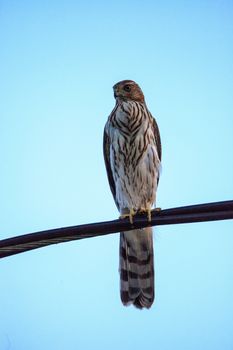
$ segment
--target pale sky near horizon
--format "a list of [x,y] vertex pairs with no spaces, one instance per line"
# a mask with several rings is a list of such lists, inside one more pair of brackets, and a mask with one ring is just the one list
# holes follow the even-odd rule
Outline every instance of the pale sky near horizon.
[[[144,92],[148,107],[159,124],[163,146],[162,171],[156,204],[163,208],[233,199],[233,95],[233,2],[229,0],[163,1],[120,0],[116,2],[60,0],[52,1],[0,0],[0,146],[1,164],[0,181],[0,239],[46,229],[114,219],[118,214],[108,186],[102,152],[102,138],[104,125],[114,105],[112,86],[123,78],[137,81]],[[119,294],[118,255],[119,234],[52,246],[0,260],[0,350],[126,349],[233,350],[233,220],[216,222],[157,227],[154,231],[156,286],[156,298],[154,306],[149,310],[141,311],[121,305]]]

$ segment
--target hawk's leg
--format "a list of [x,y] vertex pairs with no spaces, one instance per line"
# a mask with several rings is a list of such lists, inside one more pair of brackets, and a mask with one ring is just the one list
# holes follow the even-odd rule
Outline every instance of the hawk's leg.
[[129,218],[130,223],[133,224],[133,215],[134,217],[136,213],[132,207],[129,211],[129,213],[122,214],[120,215],[120,219]]

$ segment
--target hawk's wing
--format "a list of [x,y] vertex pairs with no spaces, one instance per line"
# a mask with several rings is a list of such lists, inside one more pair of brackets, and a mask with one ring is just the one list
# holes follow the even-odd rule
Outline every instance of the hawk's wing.
[[156,121],[152,116],[153,122],[153,127],[154,133],[157,149],[160,162],[161,162],[162,152],[161,141],[159,129]]
[[103,145],[103,151],[105,163],[108,179],[111,191],[115,200],[116,197],[116,190],[112,172],[110,162],[110,140],[108,135],[105,129],[104,128]]
[[[155,139],[158,155],[160,161],[161,163],[162,152],[161,141],[159,129],[156,121],[152,116],[153,123],[153,127]],[[158,185],[159,181],[159,175],[161,174],[158,174],[157,183]],[[161,168],[160,168],[160,172],[159,173],[161,172]],[[159,166],[161,167],[161,165]]]

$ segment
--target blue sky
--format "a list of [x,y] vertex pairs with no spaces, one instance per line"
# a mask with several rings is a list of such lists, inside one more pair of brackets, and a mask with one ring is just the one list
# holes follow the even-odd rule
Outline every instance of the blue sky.
[[[167,1],[70,1],[23,1],[0,0],[0,94],[0,153],[1,157],[0,188],[0,237],[4,238],[45,229],[113,219],[118,216],[107,182],[102,153],[102,135],[105,122],[114,105],[112,86],[121,79],[134,79],[142,87],[149,109],[156,118],[160,128],[163,148],[163,167],[156,204],[163,208],[192,204],[233,199],[233,136],[233,40],[233,3],[227,0]],[[233,320],[233,221],[216,222],[158,227],[154,231],[156,278],[156,300],[152,309],[144,311],[122,307],[119,297],[118,255],[118,234],[48,247],[1,260],[0,277],[0,350],[125,349],[196,349],[227,350],[233,348],[232,324]]]

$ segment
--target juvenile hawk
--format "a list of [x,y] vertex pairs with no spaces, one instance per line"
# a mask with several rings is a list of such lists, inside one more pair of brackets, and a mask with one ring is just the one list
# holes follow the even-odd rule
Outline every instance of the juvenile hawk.
[[[149,220],[152,206],[155,202],[158,182],[161,158],[161,145],[159,129],[155,120],[147,108],[142,90],[133,80],[125,80],[117,83],[113,87],[116,104],[107,121],[104,131],[104,139],[103,143],[104,151],[104,156],[109,183],[117,207],[122,217],[129,216],[130,221],[136,212],[147,212]],[[153,251],[152,228],[145,228],[120,233],[120,259],[121,299],[124,305],[132,304],[139,308],[150,308],[154,299],[154,274]]]

